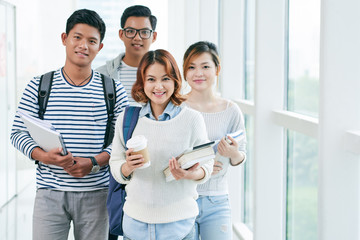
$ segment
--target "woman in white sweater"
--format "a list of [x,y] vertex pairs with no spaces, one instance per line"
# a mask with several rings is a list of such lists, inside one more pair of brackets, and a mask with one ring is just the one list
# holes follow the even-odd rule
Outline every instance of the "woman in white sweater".
[[[185,53],[183,66],[184,76],[191,88],[186,101],[186,105],[198,111],[203,115],[206,125],[208,136],[210,140],[221,140],[217,146],[215,146],[216,155],[213,174],[209,181],[197,187],[199,195],[198,202],[200,213],[196,220],[196,239],[212,239],[218,239],[227,240],[232,238],[231,214],[228,197],[227,172],[229,166],[236,166],[244,162],[246,158],[246,137],[244,126],[243,114],[237,105],[230,101],[220,97],[215,93],[214,89],[220,69],[220,62],[216,46],[213,43],[201,41],[190,46]],[[227,140],[223,137],[229,134],[235,137],[229,136]]]
[[[194,223],[199,210],[196,201],[198,196],[196,188],[198,184],[203,183],[210,178],[213,166],[213,159],[200,167],[197,164],[187,170],[180,169],[175,157],[187,149],[208,142],[205,123],[200,113],[189,108],[180,106],[184,99],[180,93],[181,87],[181,75],[174,59],[170,53],[164,50],[154,50],[145,54],[140,63],[137,74],[137,79],[132,89],[132,96],[136,101],[144,104],[139,115],[139,119],[132,136],[143,135],[149,140],[147,146],[151,162],[150,166],[146,168],[141,168],[144,164],[143,155],[130,155],[133,149],[126,150],[123,138],[122,126],[123,120],[123,112],[118,118],[116,126],[110,165],[112,175],[117,181],[126,185],[127,198],[124,207],[124,216],[123,221],[124,239],[138,240],[155,239],[193,239],[195,232]],[[176,181],[166,182],[163,170],[169,167]]]

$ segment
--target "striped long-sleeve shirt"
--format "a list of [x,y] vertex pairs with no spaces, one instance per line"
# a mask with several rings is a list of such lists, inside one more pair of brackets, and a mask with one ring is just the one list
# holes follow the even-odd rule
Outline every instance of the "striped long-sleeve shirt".
[[[55,72],[44,120],[49,121],[62,136],[67,149],[75,157],[87,157],[94,156],[104,151],[111,153],[111,145],[105,149],[102,149],[107,121],[107,113],[100,73],[94,71],[91,79],[85,86],[74,86],[66,82],[60,68]],[[89,191],[108,187],[108,166],[102,167],[100,171],[96,173],[91,173],[81,178],[77,178],[70,175],[62,168],[54,165],[47,165],[40,162],[37,168],[37,188],[50,188],[65,191]],[[38,146],[28,133],[21,118],[16,113],[13,125],[11,136],[11,141],[14,146],[24,154],[31,159],[31,152]],[[24,91],[18,109],[23,111],[35,117],[38,117],[38,90],[40,77],[35,77],[29,82]],[[116,81],[116,102],[114,110],[115,116],[113,122],[114,125],[118,115],[128,104],[128,99],[124,88],[121,83]]]

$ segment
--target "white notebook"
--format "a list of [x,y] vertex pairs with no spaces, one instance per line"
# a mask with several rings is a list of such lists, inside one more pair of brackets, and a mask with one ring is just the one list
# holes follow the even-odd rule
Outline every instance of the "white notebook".
[[55,148],[63,148],[62,154],[64,155],[68,154],[62,137],[60,133],[56,131],[52,124],[44,120],[39,119],[32,116],[20,110],[19,109],[18,113],[25,125],[30,135],[33,139],[43,150],[47,152]]

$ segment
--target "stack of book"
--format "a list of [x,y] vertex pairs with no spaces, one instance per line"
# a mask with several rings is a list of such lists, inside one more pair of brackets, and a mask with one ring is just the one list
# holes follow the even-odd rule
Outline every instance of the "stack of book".
[[[178,156],[176,158],[182,169],[186,169],[190,168],[196,164],[199,163],[200,166],[206,162],[207,161],[214,158],[215,154],[213,148],[213,144],[216,142],[211,142],[204,144],[194,147],[191,149],[187,150]],[[168,166],[164,171],[165,176],[167,182],[171,181],[175,179],[171,173],[171,172]]]

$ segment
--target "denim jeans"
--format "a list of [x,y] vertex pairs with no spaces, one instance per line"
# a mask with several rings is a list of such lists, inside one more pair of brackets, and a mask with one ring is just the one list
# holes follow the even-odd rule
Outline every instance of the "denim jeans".
[[126,240],[188,240],[193,240],[195,236],[195,226],[194,228],[195,217],[174,222],[157,224],[152,224],[141,222],[130,217],[125,214],[124,213],[123,224],[124,235],[123,239]]
[[[189,234],[184,238],[181,240],[194,240],[195,238],[195,226],[194,226]],[[132,240],[130,239],[125,236],[124,235],[123,240]]]
[[199,235],[202,240],[228,240],[232,239],[232,233],[231,212],[228,197],[228,195],[221,195],[219,196],[200,196],[197,201],[199,208],[199,214],[196,219],[195,224],[196,234],[195,239],[199,240]]

